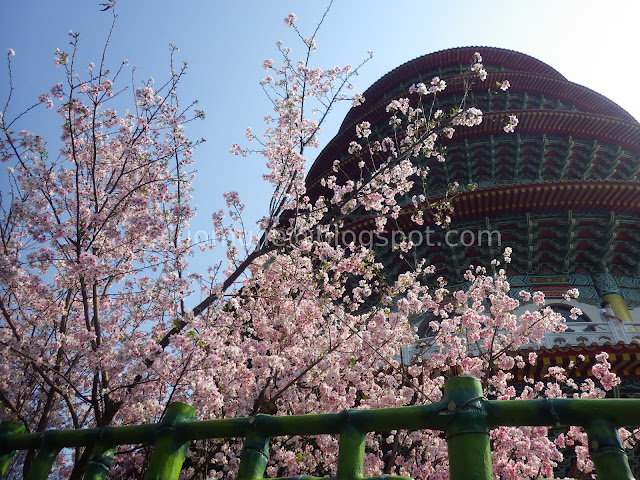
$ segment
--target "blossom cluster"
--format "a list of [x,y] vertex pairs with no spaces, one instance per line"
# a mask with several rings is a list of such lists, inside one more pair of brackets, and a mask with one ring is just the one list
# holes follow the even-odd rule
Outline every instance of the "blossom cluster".
[[504,131],[507,133],[513,133],[514,131],[515,126],[517,126],[519,122],[518,118],[514,115],[510,115],[509,118],[508,122],[504,127]]

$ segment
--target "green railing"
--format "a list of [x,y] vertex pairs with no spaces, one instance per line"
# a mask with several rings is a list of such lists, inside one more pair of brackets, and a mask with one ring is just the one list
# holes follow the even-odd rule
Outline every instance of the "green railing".
[[[111,466],[116,446],[130,444],[154,444],[145,479],[177,479],[190,442],[201,439],[243,437],[245,441],[237,476],[238,480],[262,480],[268,460],[270,436],[339,434],[339,449],[336,480],[364,480],[363,467],[366,433],[375,431],[431,429],[445,431],[448,447],[450,478],[454,480],[493,480],[489,434],[490,429],[500,426],[583,426],[588,433],[590,453],[600,480],[633,480],[627,457],[617,434],[617,427],[640,427],[640,399],[550,399],[495,401],[485,399],[479,380],[468,377],[454,377],[447,381],[443,398],[436,404],[365,410],[349,410],[334,414],[283,416],[257,415],[252,417],[195,421],[195,409],[187,404],[176,402],[169,405],[162,422],[156,424],[28,433],[17,423],[3,422],[0,426],[0,469],[4,474],[16,450],[37,449],[38,452],[26,480],[46,479],[57,454],[64,448],[94,446],[94,452],[84,477],[92,480],[105,478]],[[405,477],[385,475],[366,479],[409,480]],[[309,476],[296,476],[296,480],[317,480]]]

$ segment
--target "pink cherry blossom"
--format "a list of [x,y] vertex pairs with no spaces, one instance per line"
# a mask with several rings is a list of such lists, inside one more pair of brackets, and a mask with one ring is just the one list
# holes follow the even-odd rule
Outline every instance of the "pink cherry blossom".
[[292,27],[297,17],[295,14],[291,13],[284,19],[285,26]]

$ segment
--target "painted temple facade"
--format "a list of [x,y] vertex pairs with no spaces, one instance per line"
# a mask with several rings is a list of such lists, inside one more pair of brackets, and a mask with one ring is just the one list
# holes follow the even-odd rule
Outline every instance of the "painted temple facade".
[[[430,245],[418,246],[418,254],[432,264],[455,287],[464,288],[463,273],[468,265],[490,265],[491,259],[501,259],[501,252],[507,246],[513,249],[513,262],[507,266],[513,297],[521,290],[544,291],[548,303],[568,318],[569,309],[576,305],[583,313],[563,334],[547,335],[542,345],[530,346],[541,355],[534,371],[514,371],[515,377],[521,380],[524,375],[540,378],[551,365],[567,365],[581,354],[586,358],[573,372],[577,378],[590,376],[591,359],[600,351],[608,351],[613,368],[624,381],[612,395],[640,398],[640,124],[620,106],[594,91],[571,82],[553,68],[529,56],[502,48],[470,47],[442,51],[417,58],[389,72],[364,92],[366,103],[349,111],[338,133],[319,156],[307,176],[307,186],[312,195],[323,193],[319,180],[330,172],[335,159],[348,175],[358,179],[357,160],[347,154],[349,141],[355,140],[355,126],[364,120],[371,122],[374,136],[386,136],[389,114],[384,110],[391,100],[408,96],[409,86],[438,76],[447,81],[447,89],[439,94],[436,107],[445,111],[459,106],[464,98],[471,59],[475,51],[481,52],[488,75],[485,82],[476,81],[467,94],[467,104],[483,110],[483,123],[472,128],[458,127],[452,139],[446,142],[446,162],[440,164],[434,157],[417,159],[430,167],[425,189],[431,199],[444,197],[448,185],[456,182],[464,187],[452,200],[452,227],[458,232],[472,232],[454,245],[445,241],[446,230],[433,228]],[[397,253],[389,247],[376,250],[388,271],[399,273],[403,267]],[[602,301],[609,302],[615,315],[624,321],[600,319]],[[514,113],[520,121],[513,134],[504,132],[505,119]],[[405,232],[421,228],[411,222],[410,215],[402,215],[397,222]],[[561,296],[571,287],[581,291],[577,299],[566,303]],[[507,78],[512,86],[505,92],[487,92]],[[485,236],[485,243],[477,241],[482,232],[499,232],[499,240]],[[568,463],[557,473],[567,475],[575,474]],[[639,471],[638,454],[631,461],[634,472]],[[349,228],[366,229],[368,224],[364,221]],[[405,210],[412,209],[409,192]],[[519,310],[531,309],[533,304],[523,304]]]

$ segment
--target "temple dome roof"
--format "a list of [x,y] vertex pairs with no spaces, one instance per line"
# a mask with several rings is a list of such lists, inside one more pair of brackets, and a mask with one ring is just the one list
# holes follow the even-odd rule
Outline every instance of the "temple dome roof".
[[[399,201],[401,208],[398,217],[389,228],[409,233],[423,229],[411,217],[417,210],[428,211],[431,203],[448,199],[453,206],[453,226],[461,231],[499,231],[507,245],[512,246],[515,260],[511,267],[521,272],[585,273],[609,270],[615,275],[632,278],[640,272],[640,165],[640,123],[614,102],[592,90],[572,82],[546,64],[530,56],[510,50],[488,47],[461,47],[442,51],[416,58],[387,73],[364,92],[365,103],[349,111],[335,137],[328,143],[310,169],[306,181],[309,198],[331,195],[320,179],[335,174],[338,184],[362,176],[358,154],[348,154],[350,141],[357,141],[355,126],[364,121],[370,122],[373,140],[393,134],[386,107],[393,99],[408,97],[414,106],[418,96],[408,94],[409,86],[421,82],[428,84],[435,75],[446,81],[447,89],[437,94],[432,108],[447,111],[473,106],[483,111],[483,122],[471,128],[457,127],[452,139],[440,138],[438,143],[447,159],[441,163],[434,157],[417,156],[411,160],[429,168],[429,174]],[[448,245],[443,230],[434,232],[435,243],[418,246],[415,253],[429,264],[438,265],[446,278],[459,280],[466,264],[487,265],[499,255],[499,249]],[[372,230],[374,219],[365,212],[355,212],[345,225],[352,233]],[[385,247],[377,249],[376,254],[391,273],[405,264],[399,257],[400,252]],[[472,56],[479,51],[488,76],[484,82],[476,81],[470,71]],[[515,133],[506,133],[503,128],[509,115],[516,115],[519,120]],[[448,197],[448,187],[455,182],[461,187],[453,197]],[[511,85],[507,91],[500,91],[495,84],[508,79]],[[424,193],[426,200],[414,206],[411,196]],[[336,159],[341,167],[336,173],[332,168]],[[423,221],[428,227],[435,219],[428,218]]]

